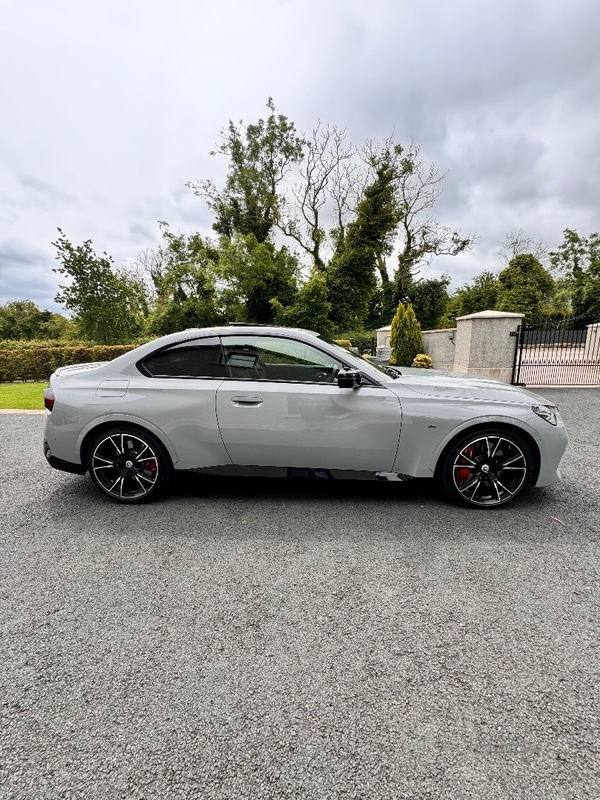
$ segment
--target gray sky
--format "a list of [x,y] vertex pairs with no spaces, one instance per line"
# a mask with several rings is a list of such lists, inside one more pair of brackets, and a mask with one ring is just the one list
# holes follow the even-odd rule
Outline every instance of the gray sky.
[[226,163],[208,154],[229,119],[253,122],[266,115],[267,97],[303,131],[310,131],[319,119],[346,128],[353,143],[394,134],[399,141],[420,143],[424,158],[449,173],[435,214],[443,223],[479,237],[471,254],[435,260],[425,275],[450,274],[455,287],[484,269],[498,269],[499,243],[509,231],[522,228],[530,237],[558,245],[567,226],[585,235],[600,229],[600,5],[591,0],[249,0],[3,0],[0,6],[0,92],[3,122],[0,132],[0,303],[30,297],[43,308],[63,310],[52,301],[58,285],[52,245],[58,226],[75,245],[92,238],[96,251],[108,251],[120,265],[159,242],[157,220],[167,220],[173,230],[210,232],[211,216],[184,183],[208,177],[223,178]]

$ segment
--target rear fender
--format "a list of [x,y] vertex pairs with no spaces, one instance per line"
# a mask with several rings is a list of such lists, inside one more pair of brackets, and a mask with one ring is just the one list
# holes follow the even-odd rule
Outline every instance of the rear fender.
[[83,464],[85,460],[83,449],[84,445],[98,429],[109,426],[121,426],[132,425],[143,429],[149,432],[161,443],[168,453],[174,466],[175,466],[178,460],[178,456],[169,439],[166,438],[163,431],[147,420],[134,415],[114,414],[108,414],[95,418],[82,429],[77,440],[77,451],[80,455]]

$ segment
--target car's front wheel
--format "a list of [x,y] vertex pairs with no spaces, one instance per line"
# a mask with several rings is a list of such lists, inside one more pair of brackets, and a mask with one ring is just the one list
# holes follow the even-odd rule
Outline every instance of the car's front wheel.
[[446,453],[441,465],[440,475],[443,487],[449,496],[466,505],[477,507],[496,507],[504,505],[518,496],[529,483],[532,475],[533,461],[530,450],[525,441],[515,433],[491,429],[469,434],[455,442]]
[[114,500],[130,503],[147,501],[156,497],[164,490],[171,476],[172,464],[168,454],[156,438],[147,432],[127,427],[116,427],[104,431],[93,440],[88,450],[87,464],[91,478],[100,490]]

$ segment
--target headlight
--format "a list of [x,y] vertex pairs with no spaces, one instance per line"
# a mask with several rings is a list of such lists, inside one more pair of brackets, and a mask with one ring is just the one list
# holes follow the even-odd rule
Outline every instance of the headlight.
[[533,405],[532,408],[533,412],[546,421],[555,426],[558,424],[558,410],[556,406],[548,405]]

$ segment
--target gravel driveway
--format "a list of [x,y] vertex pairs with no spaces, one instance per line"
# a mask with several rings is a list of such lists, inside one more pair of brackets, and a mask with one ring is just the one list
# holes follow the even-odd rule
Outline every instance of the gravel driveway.
[[57,473],[46,466],[41,452],[43,415],[0,414],[0,701],[0,798],[23,798],[157,798],[436,798],[600,798],[598,593],[600,513],[600,391],[593,389],[543,390],[562,409],[572,441],[563,461],[563,484],[529,492],[507,509],[480,512],[446,504],[427,481],[387,484],[186,477],[166,499],[145,507],[119,507],[95,492],[88,478]]

